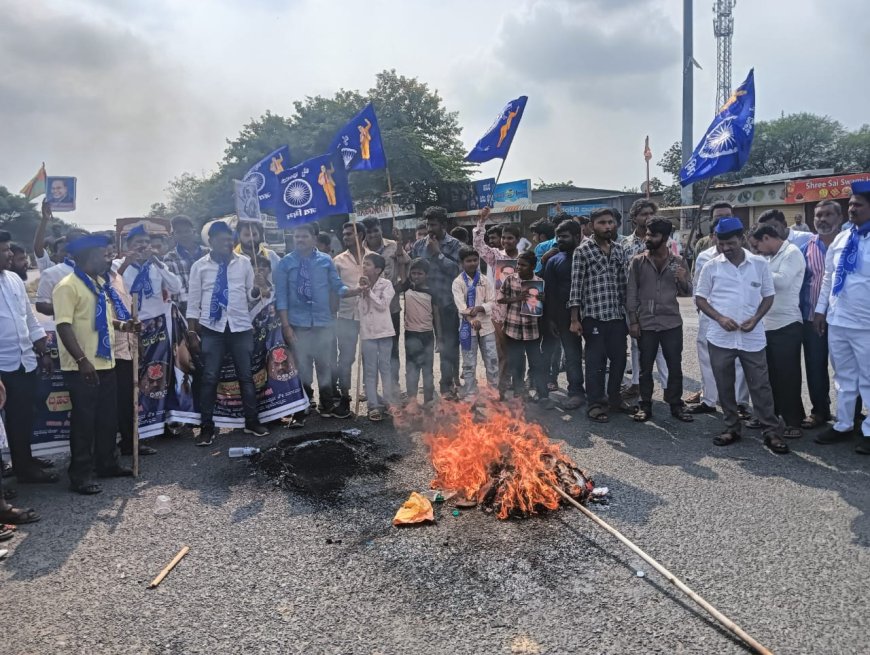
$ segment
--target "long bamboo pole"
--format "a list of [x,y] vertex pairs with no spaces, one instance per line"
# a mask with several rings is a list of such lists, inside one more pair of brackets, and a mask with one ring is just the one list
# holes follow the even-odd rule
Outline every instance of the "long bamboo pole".
[[620,541],[652,567],[693,601],[706,611],[756,652],[762,655],[772,655],[772,652],[757,641],[731,620],[686,585],[678,578],[621,533],[554,484],[552,488],[558,492],[563,498],[602,528]]
[[[134,331],[132,342],[132,364],[133,386],[132,400],[133,406],[133,433],[132,456],[132,466],[134,477],[139,477],[139,361],[139,333]],[[136,295],[133,295],[131,301],[131,315],[134,322],[138,320],[138,299]]]
[[[360,341],[358,337],[357,342],[357,352],[356,365],[357,371],[355,389],[355,406],[354,413],[358,415],[360,407],[360,393],[361,379],[363,375],[362,364],[362,350]],[[353,225],[356,248],[358,261],[361,267],[363,258],[360,239],[357,231],[356,214],[351,214],[351,221]],[[367,399],[367,402],[371,405],[372,401],[376,403],[377,399]]]

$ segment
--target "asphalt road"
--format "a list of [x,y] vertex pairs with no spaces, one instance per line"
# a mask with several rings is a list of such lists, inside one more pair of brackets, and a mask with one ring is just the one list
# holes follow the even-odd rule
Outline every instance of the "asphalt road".
[[[238,432],[220,437],[213,448],[195,448],[190,442],[157,440],[158,455],[144,459],[141,479],[108,481],[101,496],[80,498],[61,485],[21,488],[18,504],[40,510],[44,520],[21,529],[0,569],[5,652],[42,654],[347,653],[373,654],[560,653],[740,653],[748,651],[629,551],[575,510],[565,509],[548,516],[503,522],[474,509],[455,517],[439,506],[436,525],[412,529],[391,528],[390,518],[412,490],[425,490],[433,474],[418,434],[398,434],[388,424],[310,419],[306,431],[356,425],[381,445],[383,455],[398,455],[387,474],[353,480],[336,502],[325,502],[270,488],[251,476],[247,463],[226,458],[227,447],[252,443]],[[725,450],[711,445],[722,418],[705,416],[692,425],[678,424],[658,402],[655,422],[640,426],[621,416],[605,426],[591,425],[581,412],[566,423],[558,412],[530,411],[611,494],[610,504],[595,510],[775,653],[865,653],[870,651],[870,461],[853,453],[850,445],[816,446],[808,436],[792,444],[795,453],[778,457],[763,448],[758,433]],[[687,310],[686,389],[699,388],[691,310]],[[185,543],[192,551],[156,590],[145,590],[147,584]],[[173,514],[157,518],[152,510],[158,494],[172,497]],[[277,432],[260,442],[269,444],[284,435]]]

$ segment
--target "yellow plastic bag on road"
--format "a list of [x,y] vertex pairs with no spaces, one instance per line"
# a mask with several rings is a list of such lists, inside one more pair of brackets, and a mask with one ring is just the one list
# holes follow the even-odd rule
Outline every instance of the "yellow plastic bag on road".
[[416,492],[412,492],[409,498],[398,511],[393,520],[393,525],[396,526],[417,524],[427,522],[434,522],[434,513],[432,504],[427,498]]

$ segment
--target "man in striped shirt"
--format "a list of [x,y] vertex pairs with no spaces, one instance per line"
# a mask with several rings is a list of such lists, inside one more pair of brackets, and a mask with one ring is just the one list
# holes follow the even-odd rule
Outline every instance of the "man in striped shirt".
[[803,421],[801,428],[812,429],[823,425],[831,419],[830,404],[830,384],[828,368],[828,352],[827,333],[819,335],[813,324],[814,311],[819,298],[825,271],[825,261],[827,249],[839,233],[843,220],[841,207],[835,200],[823,200],[816,206],[814,214],[814,226],[816,232],[800,249],[806,259],[806,269],[800,295],[800,307],[803,319],[803,341],[805,365],[809,394],[812,407],[810,415]]

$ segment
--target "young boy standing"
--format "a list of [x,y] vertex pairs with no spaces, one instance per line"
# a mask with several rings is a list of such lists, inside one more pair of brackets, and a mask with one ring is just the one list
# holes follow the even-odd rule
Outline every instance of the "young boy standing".
[[513,388],[515,396],[523,392],[523,384],[525,364],[527,359],[531,379],[537,393],[537,401],[544,401],[543,406],[549,409],[555,405],[550,401],[546,381],[546,372],[542,366],[542,357],[540,349],[539,317],[521,314],[521,307],[529,295],[527,290],[523,290],[522,283],[526,281],[541,281],[533,272],[538,260],[532,251],[526,251],[518,255],[517,272],[508,276],[504,281],[499,292],[498,303],[506,306],[504,330],[508,360],[508,370],[513,380]]
[[416,400],[419,380],[422,374],[423,395],[425,404],[434,400],[434,377],[433,373],[434,355],[434,332],[438,319],[438,309],[427,282],[429,262],[421,257],[410,262],[409,278],[403,285],[405,300],[405,343],[406,391],[411,402]]
[[465,399],[477,392],[476,372],[477,354],[479,348],[483,358],[488,386],[497,389],[499,379],[498,372],[499,364],[494,327],[492,320],[492,311],[496,301],[496,294],[493,284],[479,271],[480,257],[476,250],[467,246],[460,249],[459,255],[462,271],[452,284],[453,297],[460,316],[459,336],[464,380],[462,395]]
[[390,304],[395,292],[392,283],[382,276],[386,264],[383,257],[375,253],[369,253],[363,259],[362,271],[364,276],[360,279],[360,288],[362,292],[359,303],[360,333],[362,348],[365,391],[369,406],[368,417],[371,421],[383,421],[383,411],[377,391],[379,373],[384,392],[383,398],[387,405],[395,406],[395,390],[391,373],[391,363],[392,341],[395,331],[390,313]]

